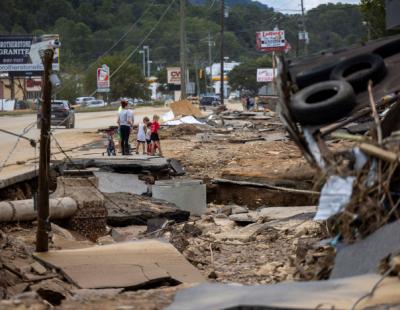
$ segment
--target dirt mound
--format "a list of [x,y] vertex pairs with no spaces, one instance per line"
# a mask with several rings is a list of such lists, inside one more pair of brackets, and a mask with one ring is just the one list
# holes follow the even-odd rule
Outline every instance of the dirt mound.
[[194,135],[203,131],[195,125],[189,124],[183,124],[181,125],[173,126],[161,131],[160,134],[161,138],[165,139],[167,138],[184,136],[185,135]]

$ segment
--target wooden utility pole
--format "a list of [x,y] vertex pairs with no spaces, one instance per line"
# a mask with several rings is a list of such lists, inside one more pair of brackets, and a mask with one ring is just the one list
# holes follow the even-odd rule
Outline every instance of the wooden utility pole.
[[10,94],[11,92],[10,96],[12,101],[13,100],[15,99],[15,87],[14,76],[12,75],[11,74],[9,79],[10,81]]
[[212,59],[212,46],[211,35],[209,31],[208,36],[208,62],[210,70],[210,75],[208,91],[206,86],[206,92],[210,91],[211,92],[212,92],[213,86],[213,75],[212,64],[213,66]]
[[54,54],[54,52],[51,48],[44,51],[43,62],[44,67],[43,82],[43,91],[41,113],[41,121],[40,147],[39,170],[38,199],[38,223],[36,245],[36,252],[44,252],[48,251],[48,241],[50,228],[49,215],[49,187],[48,180],[50,161],[50,133],[51,111],[51,98],[52,86],[50,80],[50,75]]
[[196,86],[196,94],[199,99],[200,96],[200,84],[199,69],[200,71],[199,65],[198,58],[196,54],[194,57],[195,70]]
[[180,0],[180,55],[181,77],[181,99],[185,99],[187,98],[187,94],[186,89],[187,91],[186,83],[187,79],[187,75],[186,52],[186,0]]
[[224,29],[225,9],[225,4],[224,0],[221,0],[220,25],[221,23],[220,36],[220,97],[221,105],[224,105]]

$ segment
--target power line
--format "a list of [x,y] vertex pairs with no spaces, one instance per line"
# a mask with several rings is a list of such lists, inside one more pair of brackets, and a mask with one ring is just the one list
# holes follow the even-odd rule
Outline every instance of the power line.
[[[155,0],[146,8],[146,9],[136,21],[136,22],[132,24],[130,28],[116,41],[115,41],[111,47],[100,55],[101,56],[96,57],[96,61],[108,54],[121,42],[125,39],[128,34],[132,31],[143,18],[155,4]],[[64,84],[64,87],[62,87],[54,93],[58,94],[67,87]],[[90,64],[89,67],[84,71],[87,72],[91,66]],[[76,81],[71,80],[68,82],[72,83]]]
[[120,42],[126,38],[126,37],[137,25],[147,13],[153,6],[154,6],[155,2],[154,0],[146,9],[136,22],[133,24],[131,26],[120,38],[106,51],[100,56],[96,58],[98,59],[106,55],[107,54],[117,46]]
[[[126,63],[138,50],[148,38],[154,31],[164,18],[169,11],[176,0],[172,0],[167,8],[152,28],[142,40],[136,47],[124,60],[110,76],[110,78],[111,78],[117,74],[120,70]],[[96,92],[98,90],[96,90],[92,92],[90,96],[93,96]]]

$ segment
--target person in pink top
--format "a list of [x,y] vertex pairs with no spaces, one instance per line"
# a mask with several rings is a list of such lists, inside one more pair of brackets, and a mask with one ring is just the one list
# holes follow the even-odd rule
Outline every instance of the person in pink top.
[[159,120],[159,116],[158,115],[154,115],[153,117],[153,121],[151,124],[151,129],[150,127],[151,133],[151,155],[154,155],[155,151],[155,148],[158,148],[159,152],[159,155],[162,156],[162,153],[158,131],[160,128]]

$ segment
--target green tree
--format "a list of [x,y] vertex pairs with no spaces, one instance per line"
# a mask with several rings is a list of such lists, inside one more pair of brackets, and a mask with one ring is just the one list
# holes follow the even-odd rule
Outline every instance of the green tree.
[[385,0],[361,0],[361,11],[363,15],[365,21],[371,32],[371,38],[378,38],[383,36],[386,34],[385,13]]
[[270,56],[264,56],[262,57],[248,60],[235,67],[228,75],[229,83],[234,90],[247,91],[251,92],[252,94],[256,94],[263,85],[257,82],[257,68],[267,68],[272,66],[272,61]]
[[[148,84],[143,75],[140,68],[135,64],[128,62],[111,78],[111,99],[116,99],[122,97],[127,97],[149,99],[150,95]],[[113,55],[111,56],[106,56],[101,58],[90,66],[84,78],[84,88],[87,94],[90,94],[96,90],[96,76],[97,68],[106,63],[110,68],[111,75],[123,63],[125,56],[121,55]]]
[[78,97],[82,94],[82,89],[81,85],[80,76],[76,74],[70,75],[72,74],[67,74],[61,77],[62,83],[59,91],[55,90],[55,95],[57,99],[68,100],[72,103]]

